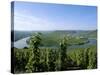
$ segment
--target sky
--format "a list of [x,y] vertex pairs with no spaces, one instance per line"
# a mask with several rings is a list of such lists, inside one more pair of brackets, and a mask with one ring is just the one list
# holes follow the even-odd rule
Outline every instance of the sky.
[[95,6],[85,6],[75,5],[61,4],[39,3],[27,2],[23,2],[15,1],[14,4],[14,12],[11,13],[14,13],[14,30],[27,31],[32,31],[41,30],[45,31],[54,30],[93,30],[97,29],[97,7]]

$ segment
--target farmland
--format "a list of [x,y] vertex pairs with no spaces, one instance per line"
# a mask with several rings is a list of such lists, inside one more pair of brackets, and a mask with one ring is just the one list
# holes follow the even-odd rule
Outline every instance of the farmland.
[[59,30],[55,31],[33,31],[27,32],[15,31],[14,37],[15,36],[13,41],[11,42],[14,42],[14,47],[11,48],[14,50],[14,67],[15,65],[14,71],[15,73],[34,72],[39,72],[56,71],[73,70],[88,69],[92,69],[97,68],[97,34],[97,30],[89,31],[71,31],[57,31]]

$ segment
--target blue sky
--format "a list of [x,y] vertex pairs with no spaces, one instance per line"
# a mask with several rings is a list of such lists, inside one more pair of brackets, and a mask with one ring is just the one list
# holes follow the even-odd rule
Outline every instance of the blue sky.
[[14,30],[19,30],[26,31],[24,30],[28,31],[33,30],[33,31],[38,30],[92,30],[97,29],[97,8],[94,6],[88,6],[72,5],[56,4],[35,3],[27,2],[17,2],[19,1],[15,2],[14,9]]

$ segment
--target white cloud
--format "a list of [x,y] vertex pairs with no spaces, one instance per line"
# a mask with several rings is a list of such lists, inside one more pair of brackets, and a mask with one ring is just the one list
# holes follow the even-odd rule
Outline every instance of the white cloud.
[[35,16],[31,16],[22,14],[15,13],[14,16],[14,30],[53,30],[55,28],[53,24],[53,23],[50,22],[46,20]]
[[87,25],[76,25],[77,23],[66,21],[67,22],[63,22],[59,21],[61,22],[56,22],[54,21],[52,22],[46,19],[35,16],[30,16],[26,14],[27,15],[25,15],[21,13],[20,14],[16,12],[14,14],[14,30],[23,30],[28,31],[33,30],[31,31],[40,30],[72,30],[70,29],[77,30],[84,30],[88,29],[93,30],[91,29],[96,29],[96,27],[94,25],[90,27],[89,25],[85,26]]

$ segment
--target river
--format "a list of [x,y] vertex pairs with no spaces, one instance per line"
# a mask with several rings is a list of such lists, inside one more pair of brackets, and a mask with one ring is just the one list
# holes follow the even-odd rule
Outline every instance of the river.
[[[68,47],[69,49],[76,48],[83,48],[87,47],[91,45],[96,45],[97,44],[97,40],[93,38],[89,38],[88,41],[90,41],[82,45],[72,45]],[[27,39],[29,39],[29,37],[26,37],[26,38],[19,40],[15,42],[14,43],[14,47],[21,49],[21,48],[28,47],[27,43],[26,42]],[[48,47],[51,48],[58,48],[56,47]],[[43,48],[45,47],[40,47]]]

